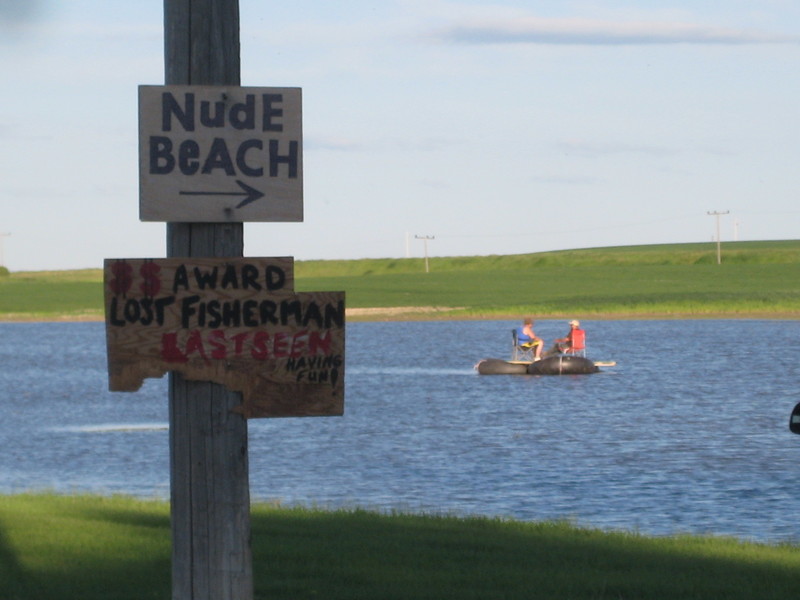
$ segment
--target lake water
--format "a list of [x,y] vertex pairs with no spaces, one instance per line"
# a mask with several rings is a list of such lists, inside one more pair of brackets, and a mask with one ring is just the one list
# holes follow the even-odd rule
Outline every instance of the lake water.
[[[472,367],[480,358],[509,356],[511,321],[462,321],[347,324],[345,417],[250,420],[249,429],[251,494],[254,500],[275,500],[289,504],[514,517],[523,520],[565,519],[597,528],[635,530],[648,534],[711,533],[769,542],[800,540],[800,437],[788,432],[788,417],[800,394],[800,321],[584,321],[591,359],[618,361],[594,376],[478,376]],[[165,380],[148,380],[138,393],[108,393],[103,323],[0,323],[0,439],[3,445],[0,493],[30,490],[83,491],[169,498],[168,400]],[[564,321],[539,321],[536,330],[548,343],[569,329]]]

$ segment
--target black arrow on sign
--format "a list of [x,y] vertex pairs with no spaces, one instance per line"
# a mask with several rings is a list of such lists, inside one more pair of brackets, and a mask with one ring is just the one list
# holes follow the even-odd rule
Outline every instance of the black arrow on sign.
[[265,193],[263,193],[240,180],[235,180],[241,189],[240,191],[226,192],[210,192],[188,191],[180,191],[179,195],[210,196],[239,196],[244,193],[246,196],[236,207],[237,209],[245,206],[263,197]]

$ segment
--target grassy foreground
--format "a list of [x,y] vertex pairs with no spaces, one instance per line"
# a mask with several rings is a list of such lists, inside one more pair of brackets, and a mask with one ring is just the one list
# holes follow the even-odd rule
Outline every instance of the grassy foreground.
[[[628,532],[611,533],[577,527],[563,522],[527,523],[498,519],[375,513],[361,510],[333,511],[278,507],[261,504],[252,507],[253,562],[256,598],[349,600],[546,599],[758,599],[793,600],[800,595],[800,548],[793,545],[761,545],[723,538],[687,536],[651,538]],[[0,497],[0,597],[10,600],[119,600],[168,599],[170,595],[170,536],[168,503],[116,497],[23,494]]]
[[[348,309],[363,309],[348,318],[496,318],[529,314],[541,317],[751,317],[800,318],[800,240],[723,243],[721,265],[716,264],[716,246],[710,243],[617,247],[502,256],[431,258],[429,273],[425,273],[423,259],[371,259],[340,261],[298,261],[295,266],[297,291],[346,291]],[[102,273],[99,268],[80,271],[50,272],[18,272],[0,278],[0,320],[102,319]],[[363,308],[379,309],[366,314]]]

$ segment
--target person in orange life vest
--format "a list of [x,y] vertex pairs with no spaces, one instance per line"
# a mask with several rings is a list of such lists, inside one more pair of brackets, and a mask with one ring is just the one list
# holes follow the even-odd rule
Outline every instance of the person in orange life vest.
[[557,351],[563,353],[569,353],[574,351],[575,349],[582,350],[585,344],[585,331],[580,328],[580,322],[577,320],[572,320],[569,322],[570,330],[566,336],[555,340]]
[[517,329],[517,343],[524,348],[533,348],[535,357],[534,360],[540,360],[543,346],[543,340],[536,335],[533,329],[534,322],[530,317],[523,319],[523,325]]

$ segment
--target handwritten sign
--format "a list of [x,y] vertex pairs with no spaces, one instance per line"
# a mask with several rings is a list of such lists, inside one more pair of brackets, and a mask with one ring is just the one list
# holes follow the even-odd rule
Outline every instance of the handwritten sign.
[[110,391],[136,391],[147,377],[161,377],[168,371],[178,371],[190,380],[213,381],[243,393],[243,404],[236,410],[246,417],[327,416],[343,414],[345,311],[344,292],[293,292],[293,260],[289,258],[173,258],[165,259],[105,259],[104,268],[106,323]]
[[258,88],[253,86],[139,86],[140,220],[148,221],[207,222],[303,221],[303,194],[301,88]]

